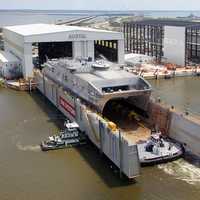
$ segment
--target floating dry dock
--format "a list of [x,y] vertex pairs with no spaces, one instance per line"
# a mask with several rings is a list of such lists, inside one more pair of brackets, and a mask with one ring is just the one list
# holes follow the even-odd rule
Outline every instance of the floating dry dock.
[[72,121],[76,121],[79,125],[82,132],[83,131],[87,134],[89,138],[109,159],[129,178],[134,178],[140,174],[140,165],[136,143],[128,139],[127,136],[120,135],[120,130],[112,127],[109,122],[109,121],[103,118],[100,113],[98,113],[93,109],[85,104],[78,98],[68,91],[48,78],[43,76],[43,75],[39,70],[36,74],[36,82],[39,83],[37,87],[60,111]]

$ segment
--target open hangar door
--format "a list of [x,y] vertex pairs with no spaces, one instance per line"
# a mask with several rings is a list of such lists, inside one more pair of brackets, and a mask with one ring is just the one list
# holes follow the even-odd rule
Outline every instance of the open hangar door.
[[118,41],[116,40],[96,40],[94,45],[95,49],[95,59],[101,58],[101,56],[105,57],[108,61],[114,62],[118,62]]
[[38,43],[38,51],[39,63],[40,65],[46,62],[47,58],[50,59],[57,58],[72,57],[73,55],[73,53],[72,42],[41,42],[43,43]]

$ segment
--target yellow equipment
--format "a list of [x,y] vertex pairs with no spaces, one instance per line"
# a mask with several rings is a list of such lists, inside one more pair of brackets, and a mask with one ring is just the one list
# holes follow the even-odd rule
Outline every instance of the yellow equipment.
[[117,129],[117,125],[114,123],[110,121],[108,122],[108,126],[114,133]]

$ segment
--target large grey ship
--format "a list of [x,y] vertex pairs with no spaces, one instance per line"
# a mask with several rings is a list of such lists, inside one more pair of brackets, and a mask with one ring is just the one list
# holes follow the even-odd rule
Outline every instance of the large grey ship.
[[117,124],[123,133],[123,135],[128,141],[135,142],[137,145],[140,162],[145,165],[168,161],[181,156],[182,150],[180,145],[166,138],[163,138],[161,132],[151,133],[150,128],[147,124],[143,128],[143,124],[141,124],[139,115],[136,114],[135,110],[141,109],[143,114],[147,108],[151,91],[151,85],[141,77],[128,72],[124,70],[123,66],[104,60],[97,60],[94,62],[89,59],[91,58],[83,59],[76,58],[78,59],[56,59],[47,61],[44,65],[43,74],[47,77],[63,87],[66,91],[70,91],[74,97],[78,97],[88,104],[94,106],[97,111],[103,114],[107,118]]
[[101,60],[91,61],[90,58],[83,59],[79,58],[75,59],[55,59],[47,61],[44,65],[43,71],[44,75],[63,86],[66,90],[70,90],[73,94],[89,103],[90,104],[96,107],[97,111],[103,112],[103,108],[105,107],[106,103],[114,99],[126,99],[128,102],[133,103],[137,100],[137,105],[143,109],[145,109],[148,103],[149,98],[151,93],[151,88],[150,84],[141,77],[135,75],[124,70],[123,66],[118,64],[113,63],[102,59]]

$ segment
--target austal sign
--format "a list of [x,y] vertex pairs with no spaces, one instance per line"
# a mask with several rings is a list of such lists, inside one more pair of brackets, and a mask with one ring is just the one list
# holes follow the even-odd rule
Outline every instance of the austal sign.
[[71,34],[67,37],[70,39],[84,39],[88,37],[84,34]]

